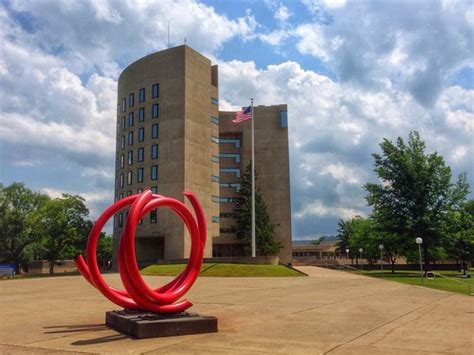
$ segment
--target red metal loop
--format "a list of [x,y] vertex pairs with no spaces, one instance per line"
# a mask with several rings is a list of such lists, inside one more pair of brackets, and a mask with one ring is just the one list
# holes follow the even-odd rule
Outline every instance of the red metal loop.
[[[158,313],[166,314],[182,312],[193,304],[186,300],[178,301],[193,285],[201,269],[206,239],[206,226],[204,212],[195,195],[189,192],[183,193],[190,202],[196,215],[196,220],[190,211],[183,203],[178,200],[154,194],[147,190],[140,194],[127,197],[109,206],[98,218],[89,234],[86,252],[87,264],[81,255],[74,259],[79,270],[86,280],[112,302],[126,309],[142,309]],[[191,250],[187,266],[180,275],[166,285],[153,289],[146,284],[140,274],[135,254],[135,232],[138,222],[151,210],[160,207],[168,207],[183,221],[191,237]],[[130,206],[127,220],[120,239],[117,258],[119,271],[125,290],[120,290],[112,287],[107,284],[100,273],[97,261],[97,245],[100,234],[105,224],[114,214],[127,207]]]

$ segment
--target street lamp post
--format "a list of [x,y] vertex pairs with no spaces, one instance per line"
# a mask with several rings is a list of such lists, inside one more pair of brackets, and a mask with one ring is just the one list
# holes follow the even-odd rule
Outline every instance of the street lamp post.
[[382,244],[379,245],[380,255],[381,268],[382,278],[383,276],[383,255],[384,245]]
[[423,242],[423,239],[421,237],[417,237],[415,241],[416,241],[416,244],[418,244],[419,252],[419,258],[421,277],[421,281],[422,285],[424,284],[423,275],[422,259],[421,246]]
[[347,254],[346,258],[349,259],[349,251],[350,251],[348,248],[344,251],[346,251],[346,256]]
[[361,248],[359,249],[360,255],[360,260],[361,270],[363,270],[363,264],[362,259],[363,253],[362,255],[363,251],[363,248]]

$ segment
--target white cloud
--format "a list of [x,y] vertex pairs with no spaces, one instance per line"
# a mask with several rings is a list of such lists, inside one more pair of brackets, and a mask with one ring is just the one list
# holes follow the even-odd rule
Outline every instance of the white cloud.
[[31,38],[35,45],[42,48],[49,53],[55,53],[64,59],[65,65],[75,73],[94,72],[99,68],[103,74],[109,74],[117,63],[128,63],[153,51],[165,48],[167,43],[168,20],[170,25],[170,39],[172,45],[182,44],[185,37],[188,44],[205,53],[210,53],[218,49],[227,41],[235,37],[247,40],[253,37],[257,24],[254,17],[249,12],[233,20],[218,13],[211,7],[193,0],[118,1],[92,0],[75,2],[65,1],[44,0],[15,2],[9,4],[13,11],[27,13],[33,18],[34,34]]
[[313,22],[298,25],[291,33],[297,40],[296,48],[303,54],[309,54],[324,61],[340,81],[359,85],[368,90],[377,90],[387,82],[399,90],[408,92],[425,107],[432,107],[451,76],[460,69],[473,64],[473,46],[472,35],[474,27],[469,14],[473,11],[471,2],[459,1],[446,2],[432,1],[411,1],[385,2],[381,7],[378,1],[353,1],[355,2],[304,0],[305,5],[314,16]]
[[466,157],[474,154],[471,134],[473,91],[457,87],[448,87],[442,93],[435,109],[426,109],[408,94],[389,85],[375,92],[358,89],[347,83],[338,83],[325,76],[309,70],[305,70],[297,63],[290,61],[258,70],[253,62],[230,61],[220,63],[220,83],[221,97],[230,105],[241,105],[254,96],[256,104],[269,104],[287,103],[289,112],[290,148],[293,210],[295,214],[295,235],[306,235],[321,230],[321,224],[337,223],[337,219],[367,214],[368,210],[364,199],[365,193],[362,187],[366,182],[374,181],[372,153],[379,151],[379,144],[384,137],[394,140],[399,136],[406,138],[410,130],[418,130],[427,143],[427,152],[438,151],[445,157],[447,164],[453,167],[455,175],[462,171],[473,172]]

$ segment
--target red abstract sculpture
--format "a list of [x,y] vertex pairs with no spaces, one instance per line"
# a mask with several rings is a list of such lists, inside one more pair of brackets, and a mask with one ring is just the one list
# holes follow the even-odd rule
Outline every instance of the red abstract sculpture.
[[[89,233],[86,254],[87,263],[80,255],[75,259],[77,267],[86,280],[112,302],[126,309],[145,310],[162,314],[168,314],[181,312],[193,305],[187,300],[177,301],[191,288],[201,269],[206,238],[206,224],[203,210],[195,195],[189,191],[183,193],[190,202],[196,215],[196,219],[183,203],[175,199],[155,194],[148,190],[140,194],[124,198],[109,206],[100,216]],[[135,232],[138,221],[144,217],[149,211],[159,207],[168,207],[183,220],[191,237],[191,252],[187,266],[183,272],[172,281],[161,287],[153,289],[146,284],[140,274],[135,254]],[[125,290],[120,290],[109,286],[101,276],[97,262],[97,245],[100,233],[104,225],[113,215],[130,205],[128,217],[119,243],[118,254],[118,268]]]

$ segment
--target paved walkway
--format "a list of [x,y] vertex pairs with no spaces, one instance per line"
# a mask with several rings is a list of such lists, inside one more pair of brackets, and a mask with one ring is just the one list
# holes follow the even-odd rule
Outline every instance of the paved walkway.
[[[186,297],[194,303],[193,312],[218,316],[220,333],[176,337],[135,340],[104,327],[104,311],[118,309],[78,276],[6,281],[0,281],[0,354],[26,354],[95,353],[199,353],[214,354],[241,353],[381,354],[474,353],[474,297],[466,296],[314,267],[300,267],[310,277],[282,278],[200,278]],[[170,279],[166,277],[145,277],[151,285],[161,284]],[[120,286],[119,275],[106,275],[106,280],[113,285]]]

